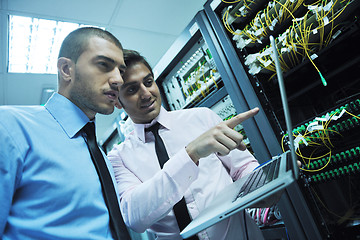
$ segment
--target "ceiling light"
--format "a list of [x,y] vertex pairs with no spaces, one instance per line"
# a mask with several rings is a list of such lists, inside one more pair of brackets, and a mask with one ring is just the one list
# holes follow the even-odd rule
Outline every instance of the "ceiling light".
[[83,24],[57,21],[19,16],[9,15],[9,57],[8,72],[15,73],[45,73],[56,74],[57,70],[56,63],[60,47],[63,40],[70,32],[80,27],[87,26]]

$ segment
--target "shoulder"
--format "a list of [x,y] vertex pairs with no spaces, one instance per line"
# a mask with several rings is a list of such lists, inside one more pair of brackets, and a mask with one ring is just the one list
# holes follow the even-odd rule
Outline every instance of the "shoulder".
[[28,114],[34,114],[39,111],[41,111],[45,109],[43,106],[37,105],[27,105],[29,106],[21,105],[6,105],[4,106],[0,106],[0,113],[3,114],[15,115]]
[[[40,118],[37,113],[44,107],[38,106],[0,106],[0,141],[3,148],[6,149],[7,154],[12,154],[11,158],[15,158],[16,153],[17,155],[24,157],[25,153],[28,149],[30,145],[30,133],[32,132],[37,133],[36,130],[40,128],[35,126],[37,125],[42,126]],[[33,134],[31,136],[37,136]]]
[[41,113],[45,113],[45,108],[42,106],[0,106],[0,122],[1,132],[9,134],[15,136],[19,136],[24,134],[24,132],[31,131],[38,126],[43,126],[42,121],[43,118]]
[[129,151],[133,151],[133,150],[139,143],[137,142],[141,141],[137,138],[135,133],[133,132],[135,131],[131,131],[125,138],[123,141],[116,145],[109,151],[108,156],[112,156],[113,157],[117,155],[121,155],[122,152]]
[[1,119],[0,117],[0,122],[4,123],[8,122],[13,123],[14,120],[19,120],[23,121],[35,119],[38,117],[37,114],[45,109],[44,108],[43,106],[0,106],[0,113]]

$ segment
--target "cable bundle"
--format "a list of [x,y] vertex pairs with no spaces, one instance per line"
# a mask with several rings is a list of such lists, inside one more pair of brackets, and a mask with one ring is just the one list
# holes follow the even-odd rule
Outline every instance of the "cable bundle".
[[[319,74],[324,85],[328,85],[313,60],[318,57],[316,53],[326,46],[342,32],[337,30],[342,19],[348,15],[347,9],[350,4],[359,4],[352,0],[330,0],[316,1],[310,5],[306,5],[304,0],[274,0],[269,2],[265,9],[259,11],[251,22],[243,29],[234,30],[227,18],[234,22],[234,17],[230,15],[231,7],[225,11],[222,19],[225,27],[232,35],[237,48],[241,50],[255,46],[263,45],[268,42],[268,36],[277,32],[285,26],[289,26],[284,32],[280,33],[276,39],[276,43],[278,48],[282,70],[285,72],[293,68],[306,59],[311,62]],[[275,66],[272,60],[270,47],[268,46],[256,53],[247,55],[245,59],[245,63],[249,68],[249,73],[255,75],[259,73],[273,73],[275,77]],[[303,13],[300,17],[296,17],[296,13]]]
[[254,221],[260,226],[267,226],[272,225],[280,221],[281,221],[281,215],[276,205],[274,205],[268,208],[258,208],[246,209],[249,214]]

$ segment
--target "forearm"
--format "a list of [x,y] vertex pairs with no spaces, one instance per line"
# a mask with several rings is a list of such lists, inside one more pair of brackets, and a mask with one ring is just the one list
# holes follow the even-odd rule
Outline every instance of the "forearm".
[[119,178],[118,180],[121,197],[121,208],[126,224],[134,230],[138,232],[142,232],[167,215],[178,201],[182,198],[192,182],[197,178],[198,172],[198,168],[197,167],[186,154],[185,149],[180,152],[169,160],[164,166],[163,169],[159,171],[152,177],[146,181],[143,182],[135,181],[131,184],[127,183],[126,186],[122,183],[127,180]]
[[136,232],[143,232],[156,222],[167,215],[171,210],[175,204],[177,202],[181,199],[183,193],[178,185],[163,171],[157,173],[153,178],[136,186],[132,189],[125,192],[121,198],[121,208],[126,224]]

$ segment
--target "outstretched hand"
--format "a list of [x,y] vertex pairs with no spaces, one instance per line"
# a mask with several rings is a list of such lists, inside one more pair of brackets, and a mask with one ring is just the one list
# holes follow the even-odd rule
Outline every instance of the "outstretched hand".
[[246,145],[242,142],[243,138],[242,134],[232,129],[237,125],[254,116],[259,112],[259,108],[255,108],[246,112],[238,114],[238,115],[230,119],[220,123],[214,127],[210,129],[191,142],[186,146],[186,150],[189,155],[194,162],[197,163],[199,159],[207,156],[212,153],[216,152],[221,155],[226,155],[232,150],[236,148],[242,150],[246,150]]

